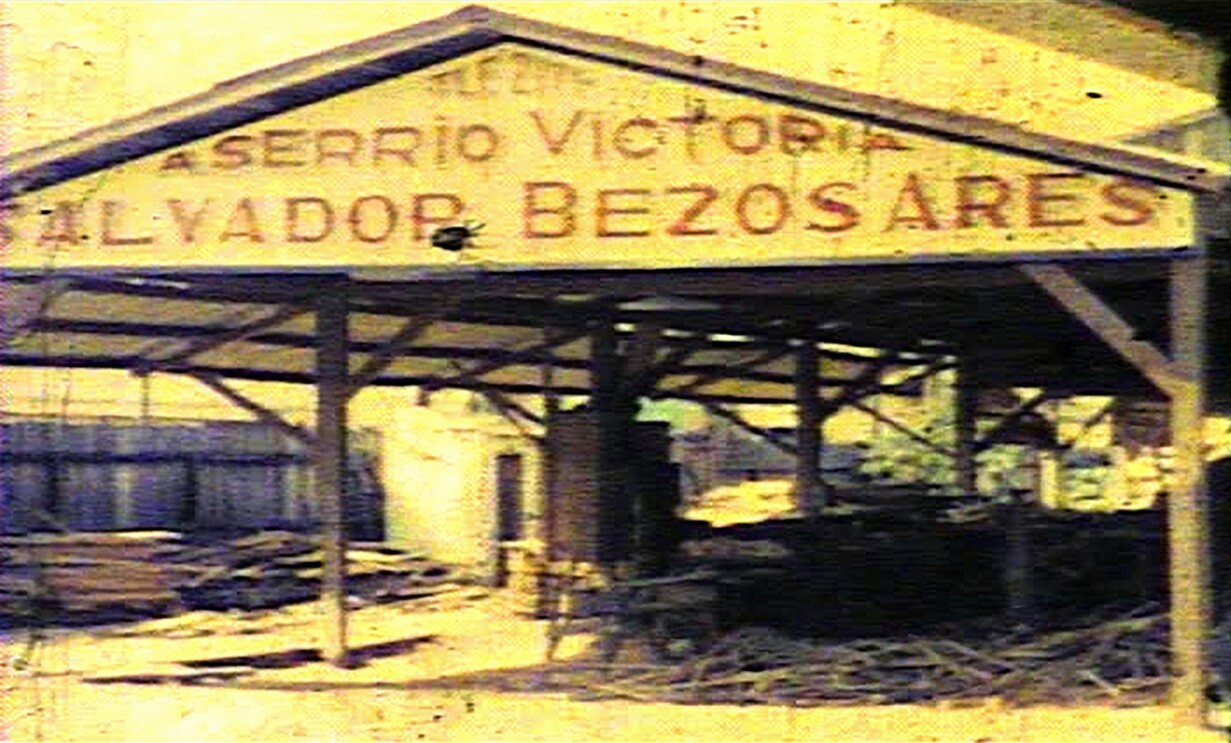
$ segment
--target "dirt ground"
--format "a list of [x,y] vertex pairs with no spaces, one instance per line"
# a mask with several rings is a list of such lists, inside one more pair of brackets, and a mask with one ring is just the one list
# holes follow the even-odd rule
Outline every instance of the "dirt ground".
[[[1226,734],[1181,725],[1170,708],[1058,707],[1008,708],[994,700],[970,706],[919,705],[809,708],[670,705],[617,700],[582,701],[569,694],[535,691],[547,644],[544,623],[519,617],[509,599],[469,590],[430,600],[361,608],[351,614],[351,642],[363,664],[352,670],[335,669],[313,657],[321,635],[316,606],[302,605],[256,614],[201,613],[86,631],[60,632],[39,647],[28,669],[13,661],[23,653],[20,633],[5,640],[1,740],[252,741],[258,740],[387,741],[720,741],[1224,741]],[[576,658],[594,638],[576,634],[565,638],[557,657]],[[229,657],[259,655],[254,668]]]

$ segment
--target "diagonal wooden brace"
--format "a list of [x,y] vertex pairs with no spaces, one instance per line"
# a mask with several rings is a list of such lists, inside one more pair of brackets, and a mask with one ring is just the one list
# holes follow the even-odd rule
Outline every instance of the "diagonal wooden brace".
[[347,394],[348,398],[352,397],[372,382],[397,359],[398,355],[424,334],[431,326],[457,307],[460,301],[455,299],[446,303],[437,310],[410,319],[376,352],[370,356],[364,366],[350,376],[350,382]]
[[1002,438],[1010,433],[1017,424],[1027,415],[1049,400],[1054,397],[1045,390],[1027,400],[1020,402],[1018,406],[1002,418],[992,430],[987,432],[975,445],[976,452],[981,452],[999,443]]
[[276,412],[256,402],[229,386],[217,376],[203,372],[192,372],[190,376],[227,399],[237,406],[251,413],[259,420],[275,427],[309,447],[314,445],[315,437],[305,429],[288,421]]
[[214,334],[196,341],[177,352],[166,357],[143,360],[133,372],[140,374],[147,374],[154,371],[174,369],[194,357],[227,344],[240,341],[263,331],[283,324],[295,318],[311,312],[311,308],[291,305],[280,308],[260,320]]
[[1018,268],[1134,367],[1151,382],[1169,396],[1183,377],[1166,355],[1149,343],[1137,339],[1133,327],[1094,293],[1061,266],[1050,264],[1020,264]]
[[799,451],[796,447],[773,432],[753,425],[745,420],[738,414],[717,403],[703,401],[699,403],[708,411],[716,416],[761,439],[782,451],[792,456],[796,456]]
[[927,448],[938,453],[951,457],[956,456],[956,452],[952,449],[943,446],[916,432],[899,422],[858,400],[848,403],[853,407],[865,413]]

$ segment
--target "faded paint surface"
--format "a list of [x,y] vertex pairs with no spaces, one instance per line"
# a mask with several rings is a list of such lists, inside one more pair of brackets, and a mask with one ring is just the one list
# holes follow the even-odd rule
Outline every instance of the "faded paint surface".
[[523,456],[523,531],[527,538],[538,538],[542,509],[541,463],[539,445],[503,420],[489,416],[463,415],[424,408],[404,407],[393,412],[383,456],[382,480],[386,488],[385,517],[387,543],[400,548],[425,551],[435,558],[489,573],[495,546],[497,506],[496,459],[503,454],[517,454]]
[[[499,10],[804,79],[1019,123],[1031,129],[1092,141],[1105,141],[1162,121],[1214,107],[1213,95],[1178,84],[1200,82],[1187,75],[1166,72],[1151,80],[1114,62],[1149,61],[1156,75],[1157,59],[1166,59],[1171,69],[1206,70],[1217,66],[1210,51],[1158,32],[1144,34],[1139,27],[1084,8],[1078,24],[1072,6],[1056,2],[977,3],[980,12],[955,11],[945,2],[933,13],[916,7],[923,3],[851,2],[576,2],[561,14],[559,2],[487,2]],[[204,90],[220,81],[289,59],[453,12],[464,2],[226,2],[143,3],[131,2],[23,2],[6,4],[0,12],[5,72],[6,149],[19,150]],[[1183,66],[1174,59],[1187,51],[1195,59]],[[1091,23],[1099,23],[1103,34],[1090,33]]]
[[[804,263],[813,261],[1184,246],[1192,242],[1191,199],[1181,191],[1088,174],[980,148],[879,128],[562,56],[505,45],[263,120],[258,123],[34,193],[5,207],[1,232],[7,267],[447,265],[457,258],[427,247],[433,230],[468,218],[485,225],[476,260],[495,265],[677,266]],[[910,47],[929,50],[929,64],[963,59],[944,45],[929,47],[926,38]],[[878,93],[908,98],[894,78],[881,81]],[[953,76],[938,67],[918,82]],[[991,114],[950,100],[955,109]],[[761,9],[747,17],[759,29]]]

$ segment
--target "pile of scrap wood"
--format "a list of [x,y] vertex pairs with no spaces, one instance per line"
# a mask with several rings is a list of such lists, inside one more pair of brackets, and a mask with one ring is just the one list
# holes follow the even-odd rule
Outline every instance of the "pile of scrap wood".
[[[179,588],[185,603],[192,608],[264,608],[311,599],[319,595],[323,555],[316,537],[288,532],[265,532],[213,545],[207,545],[186,550],[175,557],[176,562],[198,566],[199,573]],[[353,543],[347,551],[348,593],[370,599],[410,598],[435,593],[459,580],[450,568],[422,557],[377,545]]]
[[[288,532],[266,532],[218,543],[192,545],[173,532],[128,532],[124,533],[73,533],[0,539],[0,614],[19,615],[37,612],[89,612],[109,608],[146,614],[182,608],[196,609],[265,608],[318,597],[322,573],[322,553],[316,537]],[[380,545],[354,544],[347,552],[348,593],[370,600],[407,598],[445,591],[459,579],[449,567]]]
[[86,533],[0,538],[0,607],[0,612],[31,615],[41,611],[91,611],[105,606],[122,605],[137,606],[152,610],[178,605],[177,583],[191,575],[163,560],[179,549],[179,535],[171,532],[135,532],[131,533]]
[[748,627],[726,634],[705,651],[676,664],[591,664],[574,669],[563,667],[551,675],[553,684],[587,690],[587,694],[676,703],[762,703],[800,706],[841,703],[906,703],[996,697],[1020,703],[1065,703],[1102,698],[1123,704],[1153,703],[1165,692],[1169,681],[1166,619],[1152,606],[1094,625],[1039,634],[1006,631],[986,633],[981,640],[959,639],[957,631],[938,636],[859,640],[837,643],[787,638],[766,628]]

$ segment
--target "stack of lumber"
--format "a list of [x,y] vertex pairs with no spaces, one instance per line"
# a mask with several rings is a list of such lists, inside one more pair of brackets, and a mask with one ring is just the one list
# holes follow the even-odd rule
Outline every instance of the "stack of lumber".
[[[207,568],[204,572],[180,588],[185,603],[194,608],[265,608],[311,599],[319,595],[323,568],[323,554],[316,537],[275,530],[186,551],[175,558]],[[435,593],[458,579],[449,568],[422,557],[377,545],[356,543],[347,550],[348,593],[370,599],[410,598]]]
[[[229,609],[258,609],[313,599],[320,594],[323,555],[316,537],[281,531],[260,533],[217,543],[193,545],[171,532],[77,533],[0,539],[0,614],[30,615],[34,613],[91,612],[110,608],[147,614],[176,608]],[[449,568],[424,558],[373,544],[355,544],[347,551],[348,593],[370,600],[407,598],[445,591],[457,578]]]
[[89,611],[116,606],[130,606],[153,609],[174,607],[180,599],[175,587],[191,574],[178,566],[164,562],[164,558],[180,549],[179,535],[171,532],[129,532],[125,533],[86,533],[0,538],[0,605],[5,613],[30,614],[48,610]]
[[1105,622],[1040,634],[1007,631],[989,632],[973,641],[954,631],[941,635],[895,639],[865,639],[834,643],[788,638],[766,628],[746,627],[723,636],[707,650],[676,664],[586,666],[580,670],[553,674],[553,682],[583,687],[591,694],[664,702],[695,703],[763,703],[799,706],[841,703],[910,703],[998,696],[1019,703],[1068,703],[1101,699],[1123,704],[1156,703],[1166,691],[1169,680],[1166,619],[1152,606]]

